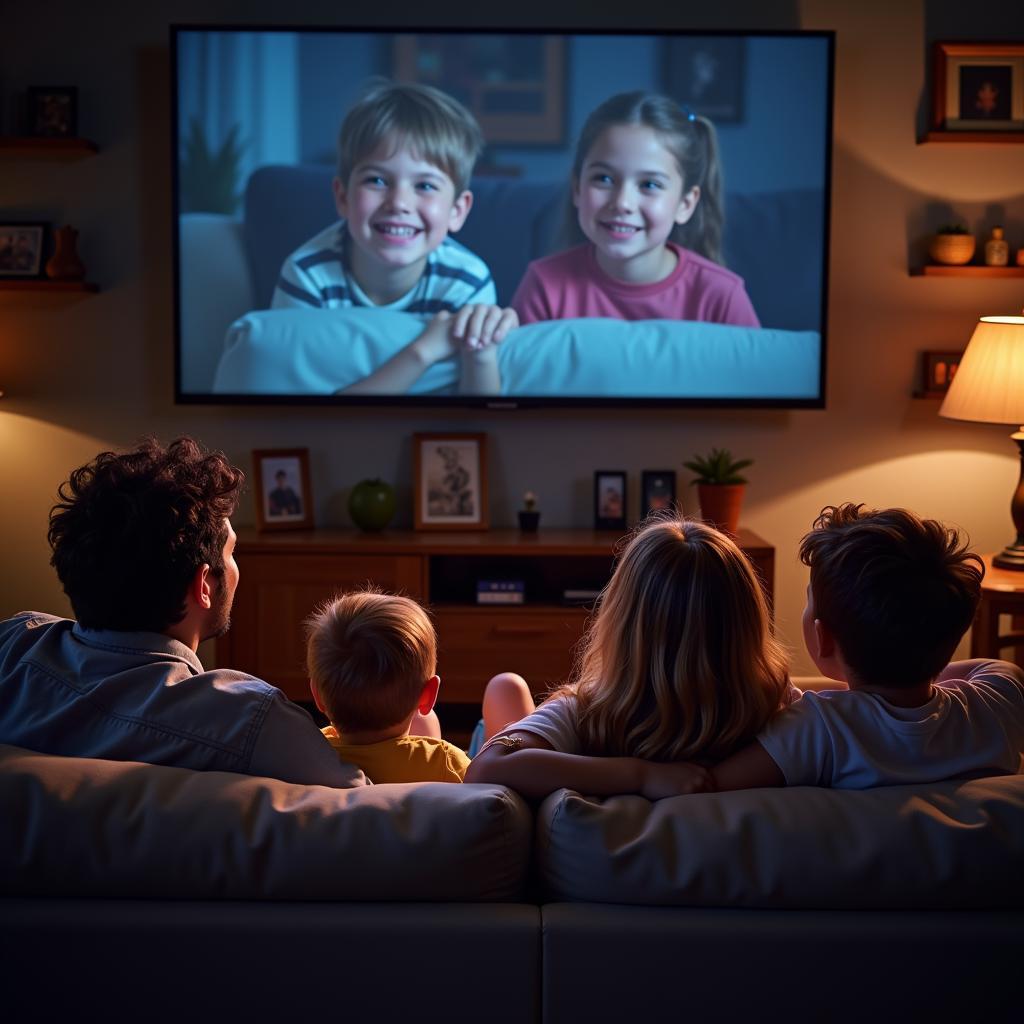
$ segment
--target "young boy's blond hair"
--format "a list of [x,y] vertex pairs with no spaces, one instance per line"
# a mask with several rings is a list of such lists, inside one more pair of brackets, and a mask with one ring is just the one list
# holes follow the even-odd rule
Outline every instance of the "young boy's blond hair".
[[385,729],[403,722],[415,712],[426,682],[435,674],[437,653],[436,633],[427,613],[415,600],[370,589],[340,595],[322,605],[307,620],[307,671],[325,712],[340,733]]
[[411,83],[394,83],[384,79],[372,79],[366,90],[348,112],[341,125],[338,143],[338,179],[347,184],[353,168],[385,139],[397,140],[417,152],[420,158],[442,170],[453,181],[456,196],[468,189],[473,167],[485,145],[480,128],[472,114],[454,98],[431,86]]

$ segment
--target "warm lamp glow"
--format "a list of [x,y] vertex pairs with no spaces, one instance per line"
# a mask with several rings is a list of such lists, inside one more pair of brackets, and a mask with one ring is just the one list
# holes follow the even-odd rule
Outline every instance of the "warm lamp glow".
[[982,317],[977,325],[938,414],[949,418],[994,423],[1024,425],[1024,316]]
[[990,423],[1017,424],[1021,429],[1011,437],[1019,446],[1021,461],[1021,474],[1011,505],[1011,515],[1017,531],[1016,541],[993,558],[993,565],[1002,568],[1024,571],[1024,316],[982,317],[976,327],[939,412],[944,417]]

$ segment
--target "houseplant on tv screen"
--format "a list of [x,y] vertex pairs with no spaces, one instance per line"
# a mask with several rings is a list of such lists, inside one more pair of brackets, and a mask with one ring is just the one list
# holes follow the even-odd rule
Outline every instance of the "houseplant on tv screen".
[[737,534],[740,512],[747,481],[740,471],[752,465],[753,459],[734,459],[728,449],[713,448],[707,456],[695,455],[692,459],[683,461],[683,466],[698,475],[690,482],[697,485],[701,517],[705,521],[734,536]]

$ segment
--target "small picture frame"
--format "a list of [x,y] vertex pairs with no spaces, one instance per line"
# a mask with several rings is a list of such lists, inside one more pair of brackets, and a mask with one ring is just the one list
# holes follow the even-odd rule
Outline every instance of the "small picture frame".
[[77,136],[77,87],[29,87],[27,95],[27,134],[34,137],[70,138]]
[[958,369],[960,361],[963,355],[963,351],[923,351],[922,356],[922,385],[921,396],[926,397],[944,397]]
[[15,279],[38,278],[43,276],[44,265],[43,261],[47,232],[47,225],[39,222],[0,222],[0,279]]
[[418,530],[485,530],[489,525],[487,480],[486,435],[482,433],[424,433],[413,434],[414,489],[414,527]]
[[256,517],[257,530],[264,531],[313,528],[312,499],[308,448],[290,449],[266,449],[253,451]]
[[599,470],[594,473],[594,516],[595,530],[626,530],[627,475],[625,471]]
[[743,119],[745,40],[738,37],[689,36],[664,40],[662,78],[664,92],[675,100],[688,113],[704,116],[717,123],[738,122]]
[[1024,43],[969,43],[937,42],[934,49],[932,126],[938,131],[1024,132]]
[[670,511],[675,508],[676,496],[676,473],[672,470],[643,470],[641,476],[641,517],[645,518],[653,513]]

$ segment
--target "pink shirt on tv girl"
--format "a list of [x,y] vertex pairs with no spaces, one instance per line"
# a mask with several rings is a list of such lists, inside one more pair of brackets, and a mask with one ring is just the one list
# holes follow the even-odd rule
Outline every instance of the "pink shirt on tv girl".
[[547,320],[588,317],[604,317],[628,320],[666,319],[710,322],[755,327],[760,324],[740,277],[731,271],[674,243],[667,243],[678,257],[676,268],[663,280],[649,284],[630,284],[608,276],[597,263],[593,244],[586,244],[531,262],[511,302],[522,324]]

